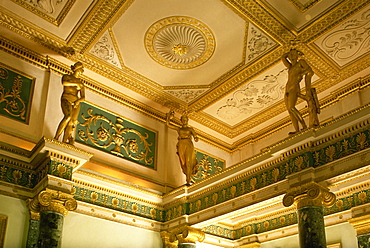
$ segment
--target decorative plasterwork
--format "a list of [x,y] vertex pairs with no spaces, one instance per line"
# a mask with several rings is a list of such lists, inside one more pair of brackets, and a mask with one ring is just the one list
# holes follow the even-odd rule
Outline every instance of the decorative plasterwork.
[[315,42],[324,52],[338,64],[341,66],[345,65],[350,62],[369,52],[370,46],[370,8],[366,8],[366,9],[357,14],[350,19],[340,25],[333,30],[329,33],[319,39]]
[[307,0],[302,3],[302,0],[289,0],[299,11],[303,13],[321,1],[321,0]]
[[278,65],[251,81],[247,83],[232,93],[221,99],[210,107],[203,111],[213,116],[217,116],[219,120],[223,121],[229,125],[232,126],[249,118],[257,113],[278,102],[283,99],[284,90],[287,78],[287,71],[282,64],[278,64]]
[[122,63],[123,65],[122,59],[118,50],[118,48],[116,44],[117,43],[114,38],[113,33],[109,28],[100,38],[98,42],[97,41],[91,49],[90,48],[90,53],[111,64],[117,67],[122,68]]
[[215,40],[211,30],[203,23],[191,17],[179,16],[174,16],[162,19],[153,24],[148,30],[145,36],[145,46],[149,55],[157,62],[162,65],[174,69],[190,69],[201,65],[207,61],[212,55],[215,49]]
[[37,15],[46,20],[58,26],[61,25],[60,24],[68,13],[72,6],[76,0],[46,0],[42,1],[32,0],[24,1],[26,0],[11,0],[13,1]]
[[276,44],[273,40],[254,25],[251,23],[249,23],[248,32],[247,50],[246,53],[246,61],[250,61],[255,59],[259,57],[267,51]]
[[182,101],[188,103],[196,99],[209,89],[180,89],[178,90],[175,89],[171,90],[166,90],[164,91],[172,95]]

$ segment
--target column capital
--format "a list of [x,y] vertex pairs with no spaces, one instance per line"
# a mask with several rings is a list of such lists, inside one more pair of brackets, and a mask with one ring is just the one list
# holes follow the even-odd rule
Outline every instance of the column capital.
[[160,234],[163,243],[163,247],[166,248],[177,248],[178,246],[178,240],[172,241],[171,243],[171,233],[167,231],[161,231]]
[[326,188],[322,186],[315,182],[311,181],[311,182],[294,187],[288,190],[286,194],[283,199],[283,204],[286,208],[294,204],[296,205],[298,209],[307,206],[332,206],[335,202],[336,196]]
[[181,227],[174,229],[170,231],[171,235],[169,241],[172,243],[176,241],[177,240],[179,244],[184,243],[190,243],[203,242],[205,238],[205,236],[204,232],[199,229],[185,225]]
[[39,213],[45,211],[51,211],[60,213],[67,216],[68,211],[73,211],[77,209],[77,201],[73,197],[73,195],[63,192],[51,189],[46,188],[46,189],[42,191],[32,199],[29,199],[27,203],[30,210],[31,216],[33,212],[34,213]]

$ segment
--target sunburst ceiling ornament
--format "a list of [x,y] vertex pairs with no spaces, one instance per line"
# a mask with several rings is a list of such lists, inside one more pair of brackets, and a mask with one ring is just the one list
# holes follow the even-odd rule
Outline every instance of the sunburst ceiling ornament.
[[174,69],[190,69],[201,65],[207,61],[213,55],[215,48],[215,39],[210,29],[200,21],[190,17],[178,16],[172,16],[160,20],[151,25],[145,36],[145,46],[149,55],[157,62],[162,65]]

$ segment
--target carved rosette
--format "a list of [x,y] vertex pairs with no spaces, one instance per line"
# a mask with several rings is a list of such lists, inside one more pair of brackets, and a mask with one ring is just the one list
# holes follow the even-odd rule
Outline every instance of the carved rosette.
[[205,24],[193,18],[182,16],[173,16],[162,19],[151,25],[145,35],[145,46],[148,53],[156,62],[164,66],[174,69],[190,69],[201,65],[207,61],[213,55],[215,48],[215,40],[212,32]]
[[323,205],[327,207],[332,206],[335,202],[336,198],[335,194],[331,193],[328,189],[314,182],[312,182],[290,189],[284,197],[283,200],[283,204],[286,208],[294,204],[296,205],[298,209],[308,206],[323,206]]
[[73,211],[77,209],[77,203],[73,196],[73,195],[59,191],[48,189],[44,189],[46,190],[41,191],[38,195],[28,201],[28,206],[30,210],[31,214],[39,213],[45,211],[50,211],[57,212],[66,216],[69,211]]

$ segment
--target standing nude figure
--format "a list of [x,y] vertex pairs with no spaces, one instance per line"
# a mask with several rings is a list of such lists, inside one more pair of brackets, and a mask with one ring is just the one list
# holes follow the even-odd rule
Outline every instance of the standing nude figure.
[[301,59],[298,60],[298,56],[302,53],[295,49],[291,49],[290,51],[282,55],[282,61],[288,69],[288,79],[285,92],[284,99],[287,109],[292,121],[293,127],[295,128],[295,132],[291,132],[288,134],[293,134],[300,131],[299,124],[301,124],[302,128],[306,130],[307,126],[300,112],[295,107],[299,96],[303,98],[309,95],[300,94],[300,82],[305,75],[306,88],[308,84],[311,87],[311,79],[314,73],[312,69],[305,60]]
[[54,138],[58,140],[60,136],[64,130],[63,142],[68,143],[73,145],[74,143],[73,133],[78,121],[77,120],[80,109],[80,102],[85,101],[85,91],[84,86],[79,77],[85,71],[81,62],[77,62],[71,66],[72,74],[67,74],[63,75],[62,80],[62,85],[64,86],[64,90],[61,99],[61,106],[64,116],[59,125]]
[[182,127],[178,127],[170,124],[170,120],[174,117],[174,111],[170,111],[167,115],[166,122],[167,126],[177,131],[178,133],[177,153],[183,173],[186,175],[186,181],[187,185],[191,185],[191,177],[197,173],[198,169],[197,162],[195,154],[194,147],[192,140],[193,136],[196,142],[199,140],[196,133],[192,127],[188,126],[188,116],[185,114],[181,116]]

